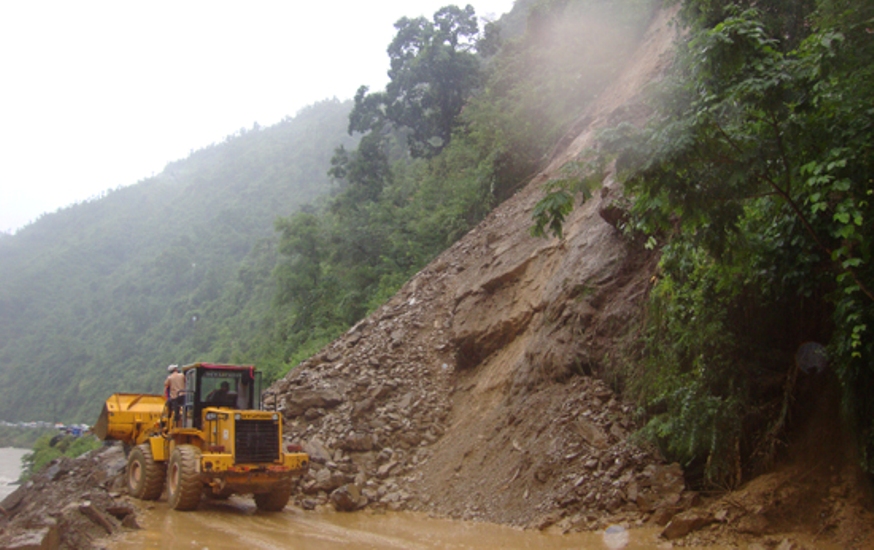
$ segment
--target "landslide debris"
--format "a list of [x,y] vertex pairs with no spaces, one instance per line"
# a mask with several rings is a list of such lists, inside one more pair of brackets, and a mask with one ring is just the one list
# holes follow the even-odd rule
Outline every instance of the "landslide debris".
[[[792,515],[811,494],[790,475],[782,477],[781,493],[795,497],[780,501],[748,486],[723,498],[743,500],[740,508],[687,491],[680,466],[665,463],[656,452],[628,438],[638,427],[632,410],[620,394],[626,359],[639,340],[645,302],[655,271],[656,257],[622,236],[616,227],[624,217],[623,197],[611,172],[606,175],[601,192],[568,216],[563,240],[531,238],[529,231],[533,207],[542,196],[542,184],[560,176],[562,167],[593,146],[597,131],[624,122],[643,124],[648,112],[638,93],[661,76],[669,61],[673,36],[668,10],[659,13],[634,59],[574,127],[579,131],[541,174],[495,210],[483,222],[410,280],[391,300],[274,385],[267,400],[284,413],[288,440],[305,448],[312,457],[311,469],[298,486],[294,501],[306,510],[329,505],[341,511],[366,507],[423,511],[443,516],[565,531],[602,528],[610,524],[664,526],[663,537],[678,545],[723,542],[745,545],[760,536],[769,537],[766,547],[809,548],[826,539],[848,548],[863,548],[872,533],[870,502],[833,473],[814,475],[810,485],[828,487],[828,499],[850,494],[851,504],[836,501],[815,511],[821,518],[853,518],[845,522],[830,519],[817,528]],[[748,527],[764,514],[767,527]]]
[[41,472],[20,486],[0,503],[0,549],[9,550],[41,548],[79,550],[103,547],[102,539],[128,529],[138,529],[136,505],[124,493],[124,473],[126,458],[120,444],[90,452],[76,458],[63,457],[52,462]]
[[628,442],[636,427],[632,411],[606,382],[620,379],[622,349],[634,340],[656,260],[651,253],[626,241],[615,227],[620,194],[611,176],[600,194],[569,217],[563,240],[533,238],[529,233],[532,209],[542,195],[542,184],[557,176],[562,166],[591,144],[596,130],[625,121],[641,124],[647,115],[638,95],[644,84],[659,78],[668,61],[672,36],[666,11],[658,16],[635,61],[585,114],[581,132],[542,174],[496,209],[482,223],[410,280],[391,300],[274,385],[265,401],[284,412],[289,442],[301,445],[312,457],[312,468],[299,484],[296,502],[307,510],[330,503],[342,511],[370,507],[425,511],[457,518],[483,520],[536,528],[591,529],[616,521],[639,525],[648,520],[664,523],[697,500],[685,487],[679,466],[666,464],[651,450]]

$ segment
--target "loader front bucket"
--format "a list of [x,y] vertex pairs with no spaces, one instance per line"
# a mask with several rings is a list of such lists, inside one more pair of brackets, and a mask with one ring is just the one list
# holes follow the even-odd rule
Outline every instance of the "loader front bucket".
[[117,393],[109,397],[105,403],[97,422],[93,428],[93,432],[100,440],[117,440],[133,445],[142,441],[159,421],[165,405],[165,398],[160,395]]

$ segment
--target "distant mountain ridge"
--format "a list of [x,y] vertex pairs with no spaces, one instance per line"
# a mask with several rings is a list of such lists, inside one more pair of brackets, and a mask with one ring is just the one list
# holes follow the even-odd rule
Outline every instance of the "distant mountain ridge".
[[[195,359],[196,354],[210,351],[205,341],[197,342],[200,327],[218,330],[216,301],[238,278],[242,266],[256,254],[269,266],[275,218],[287,215],[327,194],[332,185],[326,173],[335,146],[354,143],[345,130],[351,103],[332,99],[313,105],[271,127],[246,130],[170,164],[157,176],[110,192],[100,198],[61,209],[0,240],[0,418],[7,420],[43,420],[88,421],[106,394],[113,391],[160,391],[161,365]],[[266,284],[263,276],[252,284]]]

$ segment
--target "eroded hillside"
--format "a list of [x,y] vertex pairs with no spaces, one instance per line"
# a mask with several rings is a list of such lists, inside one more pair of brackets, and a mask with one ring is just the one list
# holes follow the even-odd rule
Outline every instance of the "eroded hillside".
[[288,435],[313,453],[315,466],[301,486],[300,502],[307,508],[327,501],[327,495],[342,486],[353,506],[366,502],[462,517],[541,527],[560,520],[577,527],[592,527],[611,521],[643,519],[654,511],[684,506],[683,483],[677,468],[662,464],[655,455],[626,441],[634,426],[629,409],[604,382],[614,370],[611,357],[638,325],[637,317],[650,280],[654,259],[645,251],[633,249],[607,221],[615,193],[608,180],[602,194],[574,212],[563,240],[533,238],[529,233],[531,210],[542,195],[542,184],[557,175],[562,165],[589,144],[598,130],[622,121],[641,122],[646,115],[638,97],[645,84],[658,78],[668,63],[672,38],[668,13],[659,14],[634,61],[576,125],[581,132],[567,140],[569,146],[545,170],[477,227],[409,281],[393,299],[273,387],[288,422]]
[[[313,454],[313,469],[300,485],[297,502],[306,509],[329,503],[342,510],[366,506],[428,511],[442,515],[540,528],[593,529],[613,523],[669,525],[664,535],[677,538],[707,526],[726,541],[726,527],[753,537],[799,529],[781,511],[780,499],[751,497],[753,504],[738,506],[723,501],[698,510],[701,497],[685,489],[680,466],[664,464],[654,451],[630,444],[628,436],[636,427],[629,407],[608,385],[620,377],[622,352],[634,344],[655,266],[655,256],[625,240],[614,226],[621,212],[617,207],[620,194],[610,173],[594,198],[572,212],[562,240],[533,238],[529,232],[532,208],[542,196],[542,184],[559,175],[562,167],[592,145],[597,131],[624,122],[643,124],[648,113],[640,96],[646,85],[660,78],[670,60],[673,39],[670,11],[658,14],[632,62],[578,121],[547,168],[473,230],[409,281],[393,299],[271,388],[287,418],[288,437]],[[826,503],[812,511],[822,518],[854,517],[843,524],[864,525],[867,510],[838,508]],[[832,471],[829,478],[839,493],[856,484],[854,476]],[[864,540],[865,529],[850,529],[838,536],[843,542]],[[791,491],[796,504],[813,494],[797,486]],[[744,523],[770,514],[775,518],[751,528]],[[829,520],[807,530],[823,533]],[[790,472],[775,487],[792,485]]]

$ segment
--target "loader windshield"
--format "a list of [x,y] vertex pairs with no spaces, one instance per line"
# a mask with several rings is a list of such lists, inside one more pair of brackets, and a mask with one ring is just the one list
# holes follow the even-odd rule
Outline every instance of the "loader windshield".
[[204,369],[201,375],[199,393],[203,406],[212,407],[222,407],[243,410],[260,409],[260,373],[252,373],[248,370],[212,369]]
[[200,363],[195,363],[181,367],[186,378],[185,397],[183,408],[183,426],[187,428],[200,428],[202,411],[210,406],[235,410],[259,410],[261,406],[261,373],[256,371],[254,367],[246,366]]

